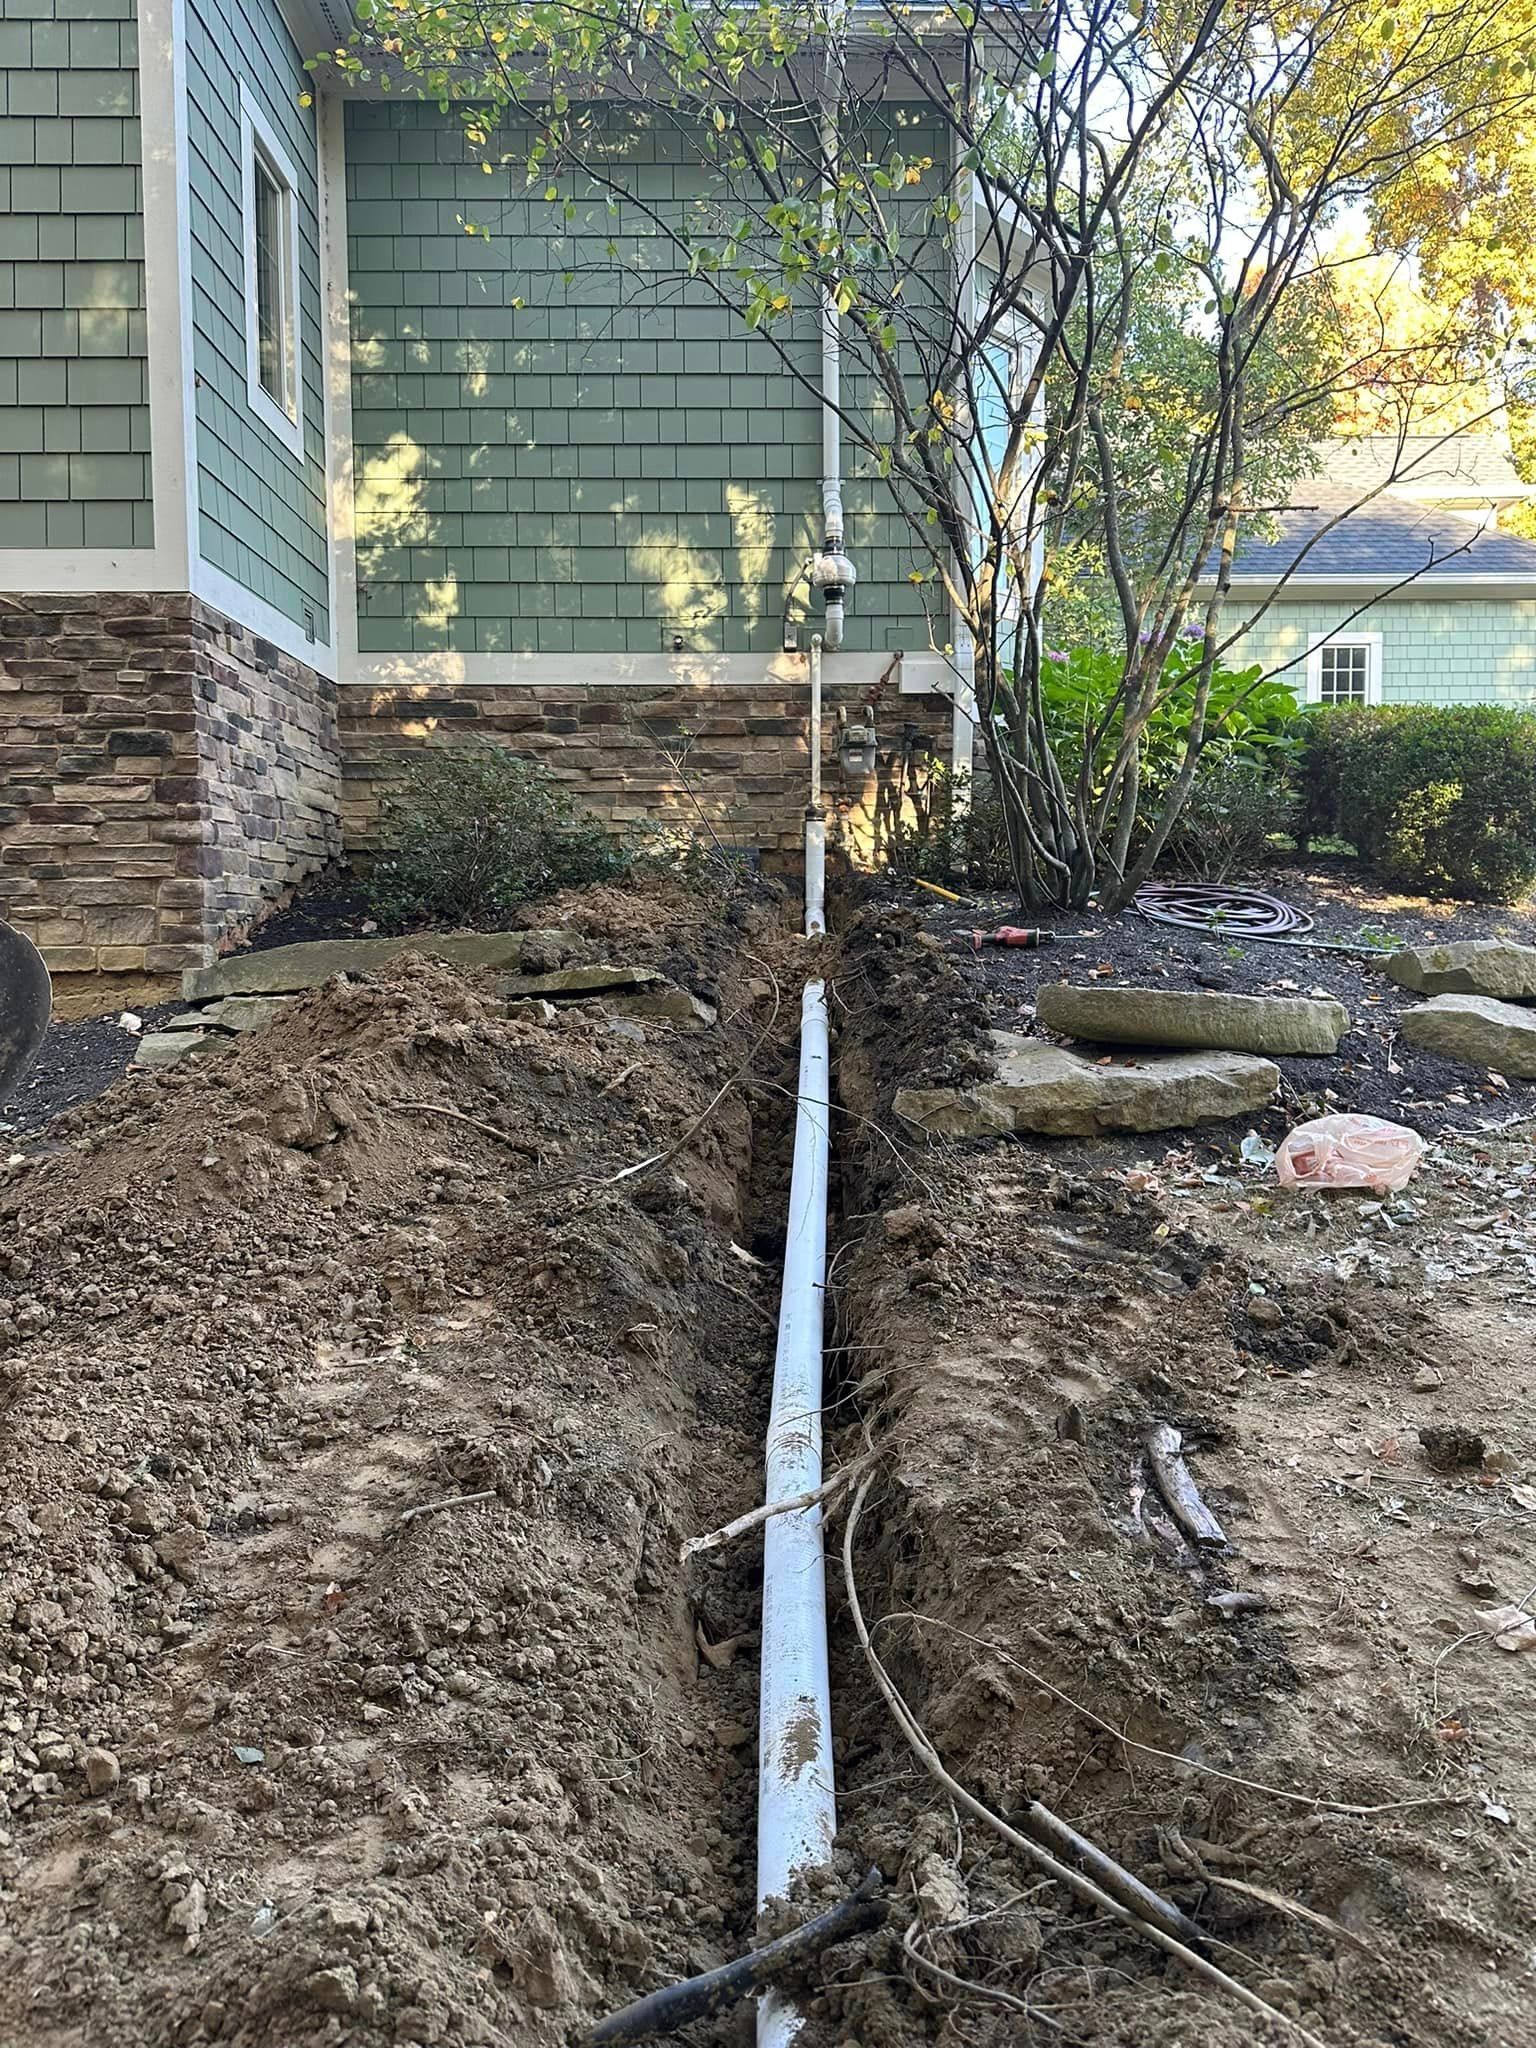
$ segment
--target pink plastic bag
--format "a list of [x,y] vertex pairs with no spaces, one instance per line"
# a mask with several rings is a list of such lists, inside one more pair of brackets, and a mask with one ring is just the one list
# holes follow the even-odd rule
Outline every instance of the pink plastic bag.
[[1367,1189],[1380,1193],[1402,1189],[1414,1174],[1424,1151],[1424,1141],[1412,1130],[1367,1114],[1331,1114],[1306,1122],[1290,1131],[1275,1154],[1275,1168],[1282,1186],[1304,1188]]

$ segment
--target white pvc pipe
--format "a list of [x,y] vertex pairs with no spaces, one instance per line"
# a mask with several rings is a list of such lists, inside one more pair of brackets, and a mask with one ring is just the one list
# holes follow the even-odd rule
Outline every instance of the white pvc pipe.
[[[785,1898],[796,1874],[829,1863],[836,1830],[822,1517],[819,1505],[771,1517],[765,1525],[760,1697],[757,1892],[759,1914],[770,1900]],[[829,1043],[825,982],[808,983],[802,997],[800,1061],[792,1174],[772,1401],[766,1451],[766,1498],[771,1503],[813,1490],[822,1484],[822,1345],[826,1260],[829,1139]],[[805,2023],[788,1994],[770,1988],[759,2003],[757,2048],[787,2048]]]
[[804,929],[807,936],[817,936],[825,932],[825,821],[822,803],[823,678],[821,635],[812,636],[809,660],[810,698],[808,712],[809,785],[804,834],[805,901]]
[[805,882],[805,908],[804,929],[807,937],[816,937],[825,934],[825,819],[819,816],[808,816],[805,822],[804,847]]

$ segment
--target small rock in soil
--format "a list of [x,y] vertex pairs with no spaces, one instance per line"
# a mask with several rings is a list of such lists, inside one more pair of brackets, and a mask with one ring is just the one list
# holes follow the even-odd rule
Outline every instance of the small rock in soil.
[[1486,1450],[1485,1440],[1473,1432],[1456,1425],[1429,1424],[1421,1428],[1418,1433],[1425,1460],[1436,1469],[1450,1471],[1478,1466],[1483,1462]]

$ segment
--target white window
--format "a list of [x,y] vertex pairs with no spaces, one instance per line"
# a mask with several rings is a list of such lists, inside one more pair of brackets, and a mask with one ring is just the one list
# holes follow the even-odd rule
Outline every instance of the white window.
[[1307,701],[1325,705],[1376,705],[1382,701],[1382,641],[1380,633],[1333,636],[1310,648],[1307,659]]
[[241,85],[242,208],[244,232],[248,399],[252,410],[296,458],[303,455],[302,386],[300,369],[297,174],[272,125]]

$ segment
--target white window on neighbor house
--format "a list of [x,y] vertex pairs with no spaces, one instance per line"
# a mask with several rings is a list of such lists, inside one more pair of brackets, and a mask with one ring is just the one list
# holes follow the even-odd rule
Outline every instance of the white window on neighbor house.
[[242,213],[244,234],[248,400],[252,410],[296,458],[303,455],[302,394],[299,352],[298,176],[272,125],[241,86]]
[[1310,649],[1307,660],[1307,701],[1325,705],[1376,705],[1382,701],[1382,636],[1378,633],[1333,636]]

